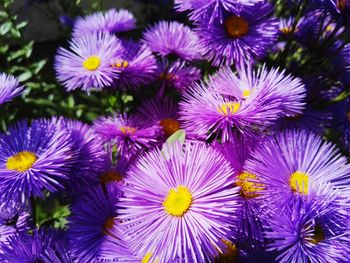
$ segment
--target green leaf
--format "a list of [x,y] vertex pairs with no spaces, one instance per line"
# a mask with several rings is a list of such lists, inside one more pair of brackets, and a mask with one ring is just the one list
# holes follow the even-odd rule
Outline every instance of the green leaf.
[[0,18],[7,18],[8,16],[8,14],[4,11],[0,11]]
[[0,35],[5,35],[10,31],[12,26],[12,22],[8,21],[9,22],[6,22],[0,26]]
[[23,28],[29,23],[27,21],[24,21],[20,22],[20,23],[16,25],[16,27],[18,30]]
[[9,45],[7,44],[3,46],[0,46],[0,52],[1,54],[5,54],[8,50],[9,49]]
[[33,71],[34,74],[38,74],[45,65],[47,61],[45,60],[46,59],[42,60],[32,65]]
[[73,109],[75,104],[74,98],[71,94],[68,98],[68,100],[67,104],[68,108]]
[[32,73],[30,71],[26,71],[28,72],[25,72],[21,74],[18,76],[18,80],[21,82],[24,82],[32,77]]
[[170,136],[166,141],[167,144],[171,144],[177,141],[181,142],[183,144],[185,142],[186,134],[185,130],[181,129],[177,131]]
[[15,28],[11,28],[11,32],[10,30],[11,34],[11,36],[14,38],[20,38],[21,36],[21,34],[19,30]]

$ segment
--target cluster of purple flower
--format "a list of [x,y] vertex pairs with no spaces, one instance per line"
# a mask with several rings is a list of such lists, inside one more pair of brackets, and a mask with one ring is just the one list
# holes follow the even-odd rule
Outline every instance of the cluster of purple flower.
[[[273,4],[263,0],[175,0],[176,11],[187,12],[193,28],[178,22],[162,21],[147,29],[139,42],[125,38],[125,32],[136,29],[136,20],[129,11],[113,10],[76,19],[69,49],[60,48],[56,56],[55,67],[58,79],[68,91],[79,89],[89,93],[93,90],[107,89],[111,91],[130,92],[142,103],[134,110],[97,118],[92,126],[60,117],[19,122],[0,135],[0,186],[2,194],[0,204],[0,262],[83,262],[301,262],[350,262],[350,165],[335,145],[321,138],[330,122],[336,123],[346,148],[350,145],[349,99],[343,100],[332,113],[312,106],[318,101],[338,97],[344,91],[316,89],[321,79],[296,77],[279,68],[260,63],[268,53],[287,49],[279,35],[292,35],[303,45],[307,45],[317,37],[326,40],[348,30],[335,23],[346,17],[350,9],[349,1],[311,1],[317,8],[309,9],[309,16],[280,20],[273,15]],[[35,199],[63,198],[71,204],[66,230],[42,226],[38,229],[35,224]],[[333,64],[340,82],[347,84],[350,64],[349,46],[338,42],[329,48],[330,55],[342,57],[341,66],[338,61]],[[0,104],[20,94],[23,88],[14,77],[3,74],[0,78]],[[200,69],[201,61],[215,67],[215,74]],[[137,98],[139,90],[148,88],[152,98]]]

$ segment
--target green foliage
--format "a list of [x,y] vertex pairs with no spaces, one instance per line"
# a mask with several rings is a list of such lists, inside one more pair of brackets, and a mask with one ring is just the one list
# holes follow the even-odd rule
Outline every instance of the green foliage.
[[55,228],[63,229],[66,228],[67,218],[70,214],[69,206],[64,204],[60,200],[56,199],[45,199],[47,200],[38,199],[32,200],[33,209],[36,209],[33,212],[33,216],[36,216],[33,219],[36,227],[40,227],[51,226]]

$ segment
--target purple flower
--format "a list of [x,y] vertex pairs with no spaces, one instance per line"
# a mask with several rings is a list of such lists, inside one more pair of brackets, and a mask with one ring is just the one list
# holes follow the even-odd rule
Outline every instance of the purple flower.
[[112,63],[113,67],[120,71],[118,78],[114,82],[114,87],[122,89],[129,88],[136,88],[141,85],[145,85],[150,83],[155,78],[154,74],[157,67],[156,60],[154,56],[148,47],[144,44],[140,44],[131,40],[122,40],[122,50],[114,60]]
[[340,189],[344,195],[349,194],[349,183],[350,167],[345,157],[341,156],[335,146],[322,140],[322,138],[309,132],[301,130],[301,131],[292,130],[280,133],[266,140],[262,145],[257,148],[246,163],[245,170],[256,175],[256,179],[264,186],[261,192],[265,197],[280,200],[281,203],[288,203],[290,198],[311,195],[317,191],[319,185],[329,183],[333,189]]
[[34,230],[33,234],[31,234],[24,232],[18,235],[13,236],[9,238],[9,244],[0,244],[0,261],[4,263],[14,263],[33,262],[58,263],[56,262],[65,263],[72,263],[73,261],[70,256],[66,244],[62,240],[58,240],[56,232],[40,230],[41,231]]
[[[114,193],[106,193],[99,187],[92,189],[77,202],[72,205],[72,214],[69,218],[69,225],[68,236],[70,243],[73,257],[79,262],[94,262],[103,257],[104,256],[100,249],[109,242],[107,237],[109,236],[115,242],[123,243],[122,237],[120,236],[121,228],[117,216],[116,202],[121,195],[121,191],[114,188]],[[115,258],[124,258],[123,250],[117,249],[113,251],[113,253]],[[114,233],[120,234],[115,237]],[[112,231],[116,226],[117,230]],[[127,255],[124,256],[128,259]]]
[[70,161],[71,168],[69,182],[70,193],[76,195],[86,190],[88,186],[99,184],[98,175],[104,168],[105,154],[102,143],[98,140],[98,136],[94,132],[93,128],[86,124],[80,122],[62,118],[57,119],[59,120],[52,119],[52,125],[56,125],[60,129],[68,135],[71,142],[71,153],[72,157]]
[[155,99],[149,100],[145,102],[138,108],[138,112],[137,114],[140,119],[147,123],[151,123],[155,125],[160,125],[163,130],[164,134],[168,137],[170,136],[181,128],[180,123],[178,119],[179,117],[177,113],[178,109],[178,106],[176,102],[170,98],[163,98],[161,99]]
[[53,125],[47,125],[40,121],[36,121],[32,123],[31,127],[28,126],[26,121],[22,121],[9,128],[8,133],[0,135],[0,182],[5,195],[10,198],[21,197],[21,201],[23,202],[32,195],[43,197],[43,190],[47,190],[53,192],[63,188],[63,181],[69,180],[69,168],[68,164],[72,157],[70,149],[70,141],[66,134],[58,129]]
[[333,125],[334,130],[338,140],[339,140],[342,147],[348,151],[350,151],[350,98],[348,98],[336,104],[333,107],[334,114]]
[[288,130],[295,129],[303,129],[312,132],[316,134],[323,135],[326,129],[330,127],[333,118],[332,114],[328,111],[324,109],[315,109],[307,105],[307,107],[303,113],[294,116],[286,117],[279,119],[274,127],[278,131]]
[[6,102],[11,100],[22,93],[24,87],[20,85],[19,81],[13,76],[5,74],[6,73],[0,73],[0,105]]
[[337,192],[324,185],[317,190],[317,194],[308,196],[304,199],[299,198],[293,202],[289,202],[285,209],[276,209],[269,220],[270,226],[266,234],[269,239],[269,250],[276,250],[280,253],[277,259],[278,262],[298,262],[302,263],[313,262],[345,262],[349,261],[350,241],[348,232],[349,210],[346,209],[348,200],[339,200]]
[[265,55],[268,48],[272,47],[277,39],[279,32],[279,21],[275,18],[269,18],[273,10],[269,3],[266,2],[252,6],[243,6],[238,10],[231,10],[224,12],[223,21],[216,20],[211,23],[205,19],[197,21],[198,28],[196,30],[205,48],[205,57],[209,60],[216,66],[224,65],[241,64],[245,62],[253,63],[255,58],[259,58]]
[[70,43],[70,50],[62,48],[59,49],[55,59],[55,68],[58,80],[66,87],[67,91],[78,89],[81,89],[87,92],[94,88],[100,89],[111,86],[114,80],[118,75],[119,70],[112,66],[119,54],[122,47],[120,41],[114,36],[106,34],[90,34],[77,39],[73,39]]
[[104,13],[98,12],[93,14],[85,17],[80,17],[76,19],[73,30],[73,37],[77,38],[86,35],[90,35],[96,33],[108,33],[113,34],[131,30],[136,28],[136,21],[132,13],[126,10],[122,9],[118,11],[114,9],[112,9]]
[[231,96],[239,100],[248,100],[251,98],[262,96],[267,97],[275,97],[275,99],[280,101],[280,108],[281,106],[283,116],[294,116],[302,113],[305,107],[306,89],[301,80],[290,75],[286,74],[285,70],[281,71],[277,68],[267,69],[264,65],[256,71],[249,65],[241,65],[236,74],[228,68],[221,69],[217,74],[212,77],[212,83],[213,89],[217,91],[221,94]]
[[210,20],[211,23],[215,19],[219,19],[221,22],[224,10],[239,10],[244,5],[252,5],[259,2],[261,2],[264,0],[205,0],[207,1],[201,0],[175,0],[175,8],[179,11],[190,11],[190,18],[195,21],[205,18]]
[[250,255],[253,255],[263,248],[264,244],[263,227],[266,223],[263,216],[265,213],[261,205],[261,200],[258,199],[259,193],[262,188],[262,184],[258,182],[256,175],[255,175],[244,170],[245,161],[250,158],[255,148],[263,138],[247,138],[240,136],[235,136],[229,140],[231,141],[221,144],[217,143],[213,146],[224,155],[234,169],[234,180],[236,185],[240,187],[240,196],[239,201],[241,205],[241,210],[237,224],[234,228],[236,241],[239,245],[239,248],[248,251]]
[[130,166],[135,160],[138,156],[133,156],[129,158],[122,156],[119,157],[118,160],[113,160],[113,154],[112,150],[109,150],[107,154],[107,158],[105,158],[104,167],[102,171],[99,176],[99,179],[103,189],[112,188],[116,187],[119,189],[121,185],[125,184],[124,183],[124,180],[127,175],[127,172]]
[[159,138],[162,133],[160,125],[149,125],[144,122],[140,122],[140,120],[134,117],[130,117],[118,115],[113,116],[115,117],[103,117],[95,121],[94,127],[97,134],[99,135],[103,142],[107,142],[116,145],[119,155],[126,157],[130,157],[135,154],[141,151],[149,149],[159,144]]
[[172,87],[181,92],[182,92],[191,86],[195,82],[200,80],[201,76],[201,72],[198,68],[188,65],[186,62],[178,60],[172,63],[164,59],[158,63],[158,67],[156,73],[162,83],[161,89],[165,87]]
[[143,41],[149,46],[152,51],[157,53],[163,56],[174,55],[182,59],[191,61],[194,60],[201,59],[201,55],[203,50],[197,35],[188,27],[180,23],[174,21],[170,22],[162,21],[157,24],[146,31],[143,36]]
[[15,235],[26,231],[29,227],[29,214],[24,205],[11,200],[10,201],[5,198],[1,198],[0,209],[0,243],[8,243],[8,238]]
[[128,186],[124,188],[124,195],[121,199],[120,206],[124,209],[120,209],[121,217],[124,223],[131,249],[137,253],[138,259],[163,262],[183,261],[196,262],[205,262],[222,252],[222,239],[229,239],[231,233],[230,229],[237,215],[239,207],[237,203],[237,188],[232,187],[233,171],[226,160],[216,151],[199,142],[190,142],[183,144],[177,142],[170,144],[165,144],[162,150],[157,149],[141,157],[136,164],[131,167],[126,182]]
[[349,11],[350,9],[350,1],[348,0],[315,0],[316,3],[324,4],[325,6],[330,7],[335,11],[338,13],[344,13]]
[[188,131],[194,132],[199,136],[204,136],[208,139],[213,138],[221,138],[223,142],[229,140],[236,133],[240,133],[246,135],[257,135],[257,131],[265,132],[282,116],[299,113],[303,109],[304,105],[303,101],[305,89],[300,81],[273,69],[269,71],[263,68],[256,72],[249,67],[246,69],[240,69],[236,75],[228,68],[223,69],[213,77],[209,83],[205,84],[196,85],[187,92],[183,94],[183,100],[180,104],[180,119],[183,123],[183,127]]

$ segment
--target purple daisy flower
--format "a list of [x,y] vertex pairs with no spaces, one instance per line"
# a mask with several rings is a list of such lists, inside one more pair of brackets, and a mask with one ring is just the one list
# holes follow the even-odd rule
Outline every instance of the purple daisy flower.
[[71,153],[72,157],[70,161],[71,168],[70,172],[71,178],[70,176],[69,188],[71,188],[70,194],[77,195],[86,190],[88,186],[99,184],[98,175],[103,169],[105,158],[104,159],[105,154],[102,143],[98,139],[97,134],[95,134],[93,128],[86,124],[80,122],[62,118],[57,120],[53,119],[52,124],[56,126],[68,135],[71,141]]
[[25,207],[21,204],[10,200],[6,200],[1,200],[0,209],[0,243],[7,243],[8,238],[17,234],[21,233],[25,231],[29,228],[29,214]]
[[140,119],[147,123],[151,123],[155,125],[160,125],[164,133],[166,138],[170,136],[181,128],[181,125],[179,121],[179,117],[177,113],[178,109],[178,106],[176,102],[170,98],[164,98],[160,99],[155,99],[149,100],[145,102],[139,107],[137,115],[138,115]]
[[162,134],[161,127],[158,125],[149,125],[132,116],[129,117],[120,115],[116,115],[113,117],[103,117],[95,121],[94,127],[97,134],[99,135],[103,142],[108,142],[117,145],[118,153],[122,156],[129,157],[141,151],[149,149],[159,144],[159,138]]
[[261,200],[257,199],[259,192],[262,188],[262,184],[256,181],[252,182],[251,180],[257,180],[257,176],[244,170],[245,161],[250,158],[255,148],[263,138],[255,139],[257,138],[247,138],[240,136],[235,136],[228,142],[222,144],[216,143],[213,147],[224,155],[234,169],[234,180],[236,185],[240,187],[240,197],[239,201],[242,205],[238,222],[234,229],[236,241],[239,245],[239,248],[248,251],[250,255],[256,254],[263,248],[264,244],[263,227],[266,223],[263,216],[265,213],[261,205]]
[[158,63],[158,68],[156,74],[162,82],[161,90],[168,86],[174,88],[180,92],[182,92],[192,85],[194,83],[200,80],[201,76],[201,72],[198,68],[188,65],[186,62],[178,60],[173,63],[169,64],[170,62],[164,59]]
[[11,100],[15,97],[19,95],[23,92],[24,87],[20,85],[19,81],[13,76],[5,74],[6,73],[0,73],[0,105],[6,102]]
[[124,180],[127,175],[127,172],[130,166],[135,160],[137,156],[133,156],[129,158],[122,156],[119,157],[118,160],[113,160],[113,154],[111,150],[107,153],[104,164],[104,168],[100,174],[99,177],[100,182],[103,188],[104,189],[117,187],[118,189],[124,184]]
[[233,10],[242,8],[242,5],[253,5],[256,3],[264,1],[262,0],[205,0],[207,1],[201,0],[175,0],[175,8],[179,11],[190,11],[190,18],[195,21],[205,18],[209,19],[211,22],[215,19],[219,18],[221,22],[224,10]]
[[348,230],[349,214],[349,210],[344,209],[347,205],[348,200],[339,200],[337,192],[324,185],[317,190],[317,194],[308,196],[305,200],[301,198],[289,203],[285,209],[278,209],[269,220],[270,226],[265,235],[270,239],[269,246],[271,250],[278,250],[280,255],[276,258],[278,262],[298,262],[302,263],[315,262],[347,262],[350,260],[349,253],[350,248],[349,243],[350,240]]
[[342,13],[347,12],[350,10],[350,1],[348,0],[315,0],[316,3],[320,3],[330,7],[335,11],[338,13]]
[[58,129],[53,125],[46,125],[41,121],[36,121],[32,123],[31,127],[28,126],[26,121],[21,121],[10,128],[7,134],[0,134],[0,181],[6,196],[10,198],[19,196],[23,202],[32,195],[43,197],[42,190],[47,190],[51,192],[55,192],[63,187],[62,183],[69,178],[69,168],[68,164],[72,157],[70,149],[70,141],[66,134]]
[[198,36],[189,27],[182,24],[174,21],[170,22],[165,21],[161,21],[154,26],[149,28],[143,35],[143,41],[149,46],[152,51],[157,53],[163,56],[174,55],[182,59],[191,61],[194,60],[201,59],[202,55],[203,48],[200,44]]
[[300,131],[293,130],[280,133],[273,137],[266,139],[264,143],[256,149],[247,162],[245,167],[246,171],[256,175],[257,179],[263,186],[260,192],[266,197],[280,200],[283,203],[288,203],[289,199],[293,197],[307,196],[314,194],[320,184],[330,183],[333,189],[340,189],[345,195],[349,193],[350,173],[350,167],[345,157],[341,156],[335,146],[329,143],[323,141],[321,137],[307,131],[302,130]]
[[334,105],[333,109],[334,111],[333,127],[338,140],[340,140],[340,142],[341,146],[345,148],[347,151],[350,151],[350,98],[348,98]]
[[122,9],[118,11],[116,9],[112,9],[104,13],[98,12],[93,14],[85,17],[81,17],[77,18],[74,24],[73,33],[73,38],[81,37],[85,35],[90,35],[96,33],[108,33],[112,34],[117,33],[128,31],[136,28],[136,21],[132,13],[127,10]]
[[249,65],[247,69],[240,69],[236,75],[228,68],[221,69],[207,84],[196,85],[187,92],[183,94],[183,100],[180,104],[180,119],[183,123],[184,128],[201,136],[206,136],[208,139],[214,137],[221,137],[222,141],[227,141],[232,137],[234,133],[240,133],[248,135],[256,135],[257,131],[264,132],[268,129],[282,116],[294,115],[302,112],[304,105],[303,99],[305,98],[306,94],[304,85],[297,79],[279,72],[275,69],[268,71],[264,67],[255,73]]
[[[88,194],[84,196],[77,202],[72,205],[72,214],[69,218],[69,222],[68,237],[71,245],[72,255],[77,262],[95,262],[100,258],[104,258],[101,248],[109,242],[107,238],[109,235],[112,240],[116,238],[115,243],[119,242],[119,249],[114,250],[113,253],[115,258],[127,258],[128,254],[126,255],[123,254],[126,248],[126,245],[123,246],[123,241],[121,235],[121,228],[117,216],[116,202],[123,192],[114,188],[114,193],[106,193],[99,187],[90,190]],[[116,232],[119,234],[115,236]]]
[[328,111],[323,109],[315,109],[307,105],[307,107],[303,113],[292,116],[279,119],[276,123],[274,127],[276,131],[304,129],[305,130],[310,131],[316,134],[323,135],[326,129],[330,127],[333,118],[332,114]]
[[248,65],[241,66],[236,75],[230,68],[223,68],[215,75],[212,78],[211,84],[214,90],[218,91],[221,94],[231,96],[239,100],[250,100],[248,99],[261,96],[268,97],[275,97],[275,99],[280,101],[283,116],[294,116],[302,113],[305,107],[305,101],[307,93],[304,85],[299,78],[296,78],[286,73],[285,70],[281,71],[278,69],[267,69],[264,65],[256,71],[248,64]]
[[211,23],[206,20],[197,22],[198,27],[196,30],[204,46],[206,47],[204,56],[216,66],[237,64],[239,65],[245,62],[253,63],[255,59],[264,56],[267,50],[276,42],[279,32],[279,23],[277,18],[269,18],[273,10],[271,4],[265,2],[250,6],[243,6],[238,10],[230,10],[224,13],[223,22],[216,20]]
[[119,70],[112,66],[119,54],[121,49],[121,42],[114,36],[106,34],[90,34],[77,39],[73,39],[70,43],[70,50],[62,48],[59,49],[55,59],[55,68],[58,80],[66,87],[67,91],[75,90],[79,88],[87,92],[94,88],[99,89],[111,86],[114,80],[118,75]]
[[9,238],[9,244],[0,244],[0,261],[4,263],[14,263],[33,262],[58,263],[56,262],[65,263],[71,263],[73,262],[69,255],[66,245],[60,241],[58,241],[55,232],[51,231],[46,232],[43,230],[38,231],[34,230],[33,234],[29,234],[25,232],[18,235],[13,236]]
[[138,43],[131,40],[122,40],[122,45],[123,49],[119,56],[114,59],[112,66],[120,71],[118,78],[114,81],[114,86],[122,89],[130,87],[131,88],[135,88],[141,85],[145,85],[150,83],[155,78],[154,74],[157,67],[156,60],[150,49],[146,45],[142,45]]
[[136,164],[131,167],[126,182],[128,186],[124,188],[124,195],[121,199],[120,206],[124,209],[120,209],[121,217],[126,228],[126,234],[131,248],[143,262],[155,261],[164,262],[184,261],[193,262],[204,262],[222,252],[222,239],[229,239],[231,235],[230,229],[237,215],[239,207],[237,203],[238,188],[232,187],[233,171],[228,162],[216,151],[199,142],[188,142],[184,144],[176,142],[171,144],[165,144],[162,150],[157,149],[141,157]]

